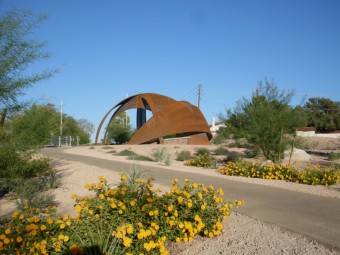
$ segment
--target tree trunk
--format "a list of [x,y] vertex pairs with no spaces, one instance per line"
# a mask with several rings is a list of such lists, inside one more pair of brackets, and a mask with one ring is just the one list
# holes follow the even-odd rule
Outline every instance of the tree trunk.
[[7,114],[7,109],[4,109],[1,114],[0,125],[0,127],[3,127],[5,123],[5,121]]
[[294,148],[296,136],[294,136],[291,147],[291,151],[290,152],[288,165],[292,164],[291,163],[291,160]]
[[281,128],[280,138],[279,149],[278,159],[278,163],[281,163],[281,152],[282,144],[283,132],[283,128]]

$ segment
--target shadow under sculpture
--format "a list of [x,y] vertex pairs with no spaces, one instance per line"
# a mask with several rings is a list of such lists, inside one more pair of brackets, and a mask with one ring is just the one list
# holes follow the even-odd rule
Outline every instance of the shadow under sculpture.
[[[114,109],[116,110],[111,117],[108,123],[109,126],[114,119],[114,118],[123,112],[132,109],[137,109],[136,123],[137,127],[137,131],[128,143],[131,144],[137,144],[164,143],[164,137],[174,135],[178,138],[184,137],[188,138],[186,144],[197,145],[207,145],[212,137],[209,127],[204,117],[199,108],[186,101],[177,101],[166,96],[152,93],[144,93],[128,97],[117,104],[109,110],[102,120],[97,130],[95,143],[97,144],[100,131],[105,120]],[[146,120],[146,112],[147,110],[152,112],[152,117],[148,120]],[[106,131],[103,139],[106,141]]]

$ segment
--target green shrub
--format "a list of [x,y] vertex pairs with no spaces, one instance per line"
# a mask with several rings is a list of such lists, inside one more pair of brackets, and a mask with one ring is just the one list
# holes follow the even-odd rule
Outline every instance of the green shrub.
[[261,154],[261,150],[256,146],[250,146],[250,147],[246,149],[245,154],[246,157],[249,158],[256,158],[260,156]]
[[171,154],[165,149],[167,148],[160,148],[162,149],[157,148],[155,152],[152,155],[156,162],[161,162],[168,166],[171,164]]
[[191,152],[187,150],[182,150],[184,151],[180,151],[177,155],[177,156],[176,160],[179,161],[183,161],[188,160],[192,157]]
[[24,207],[39,208],[45,208],[49,206],[56,205],[55,197],[52,193],[48,193],[42,183],[38,178],[33,178],[29,179],[18,179],[12,180],[10,186],[11,192],[9,196],[9,200],[15,203],[18,208],[22,210]]
[[130,150],[126,149],[124,150],[123,150],[116,154],[118,156],[136,156],[139,155],[134,152]]
[[18,151],[13,144],[0,144],[0,193],[5,193],[11,191],[13,187],[13,182],[18,179],[26,180],[32,178],[39,176],[43,176],[50,173],[51,167],[50,159],[46,158],[42,158],[32,159],[33,151]]
[[198,148],[196,152],[196,154],[197,156],[206,154],[209,155],[211,154],[209,149],[202,147],[203,148]]
[[128,156],[128,159],[132,160],[143,161],[150,161],[150,162],[154,161],[152,158],[147,156],[141,155],[135,154],[137,155]]
[[229,153],[228,149],[225,148],[221,146],[220,146],[214,150],[214,154],[217,155],[227,155]]
[[330,161],[331,160],[334,161],[332,160],[336,160],[340,159],[340,153],[330,153],[328,157]]
[[112,148],[112,146],[104,146],[100,149],[109,150],[113,149]]
[[61,186],[61,179],[60,174],[57,173],[56,170],[51,170],[44,175],[40,176],[40,177],[42,180],[42,184],[45,189],[55,189]]
[[157,148],[152,154],[152,156],[155,160],[157,162],[162,162],[164,159],[166,155],[166,149],[164,148],[160,148],[162,149]]
[[224,143],[226,140],[225,135],[223,135],[219,133],[213,138],[212,143],[218,145]]

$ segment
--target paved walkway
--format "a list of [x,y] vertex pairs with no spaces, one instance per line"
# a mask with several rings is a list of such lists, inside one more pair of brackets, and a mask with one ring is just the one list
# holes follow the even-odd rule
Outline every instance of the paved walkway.
[[[307,194],[278,188],[255,184],[232,181],[221,178],[185,172],[173,171],[159,167],[148,167],[147,170],[151,171],[156,183],[169,186],[173,177],[182,180],[189,177],[192,181],[223,188],[226,200],[239,199],[245,199],[246,205],[236,210],[241,213],[264,222],[272,223],[295,232],[299,233],[316,240],[322,243],[330,248],[334,248],[340,251],[340,199]],[[53,149],[51,148],[44,151],[50,156],[67,160],[75,161],[120,172],[124,169],[130,169],[130,163],[95,158],[64,153],[59,148]]]

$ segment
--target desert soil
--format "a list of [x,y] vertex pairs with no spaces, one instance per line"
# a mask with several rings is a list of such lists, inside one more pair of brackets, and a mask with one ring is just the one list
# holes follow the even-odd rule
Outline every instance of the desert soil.
[[[330,249],[323,245],[300,234],[292,232],[272,224],[265,223],[238,213],[232,213],[228,219],[224,224],[223,233],[219,236],[211,239],[207,238],[197,237],[193,242],[176,244],[174,243],[169,244],[170,254],[186,255],[237,254],[313,254],[317,255],[330,254],[340,254],[340,251]],[[216,170],[207,171],[204,169],[184,166],[182,162],[175,161],[176,153],[186,149],[193,152],[200,146],[176,145],[155,145],[143,145],[137,146],[121,145],[119,146],[102,146],[80,147],[70,148],[65,150],[66,153],[70,153],[91,156],[106,159],[134,162],[121,156],[115,156],[114,152],[118,152],[125,149],[130,149],[140,155],[150,156],[159,148],[163,147],[172,155],[173,160],[170,166],[155,162],[150,162],[142,161],[137,163],[142,166],[155,165],[176,171],[198,172],[202,174],[211,175],[216,175],[222,178],[230,179],[242,182],[250,182],[264,185],[268,185],[293,190],[297,192],[305,192],[320,196],[334,197],[340,200],[340,186],[336,185],[332,187],[314,186],[297,184],[281,181],[242,178],[242,177],[221,176]],[[63,160],[55,160],[55,166],[62,177],[62,186],[53,191],[59,204],[58,211],[62,214],[74,214],[73,206],[75,201],[70,198],[73,193],[81,196],[90,193],[83,186],[88,183],[96,183],[98,180],[98,176],[104,176],[110,183],[118,183],[120,179],[119,174],[112,171],[94,166],[81,163]],[[0,201],[0,217],[11,215],[16,208],[3,197]],[[164,190],[170,188],[159,185],[154,185]],[[234,149],[234,153],[242,153],[241,149]],[[217,147],[211,146],[207,147],[212,150]]]

